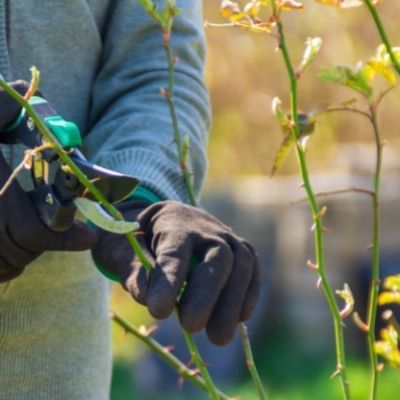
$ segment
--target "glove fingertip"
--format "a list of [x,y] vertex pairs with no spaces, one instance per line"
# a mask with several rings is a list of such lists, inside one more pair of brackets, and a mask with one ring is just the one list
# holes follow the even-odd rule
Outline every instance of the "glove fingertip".
[[131,295],[137,302],[141,304],[146,306],[147,291],[148,281],[148,276],[147,271],[143,268],[137,267],[139,268],[133,268],[133,272],[129,276],[123,284],[123,286]]
[[162,293],[157,293],[157,295],[152,295],[147,297],[147,301],[146,301],[148,309],[150,313],[154,318],[159,319],[166,319],[172,313],[175,303],[175,299],[170,300],[168,297],[162,295]]
[[207,325],[206,330],[207,336],[211,342],[215,345],[220,347],[228,345],[233,339],[235,335],[236,327],[232,329],[224,329],[223,334],[220,329],[215,329],[212,327],[208,327]]

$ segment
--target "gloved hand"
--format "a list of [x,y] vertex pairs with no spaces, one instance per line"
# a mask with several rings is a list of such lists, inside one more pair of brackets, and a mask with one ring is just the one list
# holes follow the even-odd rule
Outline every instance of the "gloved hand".
[[[44,252],[48,250],[77,251],[88,249],[96,242],[95,233],[88,229],[83,223],[75,222],[69,230],[61,233],[51,232],[41,220],[27,193],[19,185],[15,179],[0,198],[0,282],[8,281],[20,275],[28,264]],[[17,117],[21,107],[2,90],[0,90],[0,132]],[[4,186],[12,171],[0,151],[0,189]],[[18,81],[11,85],[23,95],[28,87],[27,82]]]
[[[260,268],[256,253],[246,241],[235,235],[233,231],[207,212],[178,202],[166,201],[150,205],[144,202],[132,200],[118,207],[127,220],[137,220],[143,233],[136,236],[155,267],[151,274],[147,273],[133,253],[129,244],[125,237],[104,231],[98,232],[98,240],[92,251],[94,260],[110,274],[118,276],[122,284],[140,304],[146,305],[153,316],[158,319],[164,319],[170,315],[177,301],[182,286],[186,280],[187,285],[178,305],[180,322],[187,331],[194,332],[206,328],[209,339],[216,345],[226,345],[233,337],[238,323],[249,318],[255,306],[260,286]],[[197,261],[197,265],[190,268],[192,257]]]

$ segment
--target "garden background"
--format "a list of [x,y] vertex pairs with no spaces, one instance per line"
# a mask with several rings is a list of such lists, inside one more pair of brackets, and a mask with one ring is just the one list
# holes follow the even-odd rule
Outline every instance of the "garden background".
[[[281,130],[271,111],[271,101],[276,95],[287,104],[287,82],[282,61],[276,51],[276,42],[266,35],[249,33],[233,28],[206,28],[208,45],[207,78],[213,109],[213,122],[209,146],[209,175],[204,192],[203,205],[255,245],[264,263],[265,276],[263,293],[255,316],[249,325],[257,363],[271,399],[297,400],[308,399],[339,399],[339,384],[329,379],[335,368],[331,320],[323,293],[316,288],[316,275],[306,268],[306,262],[312,255],[311,221],[306,203],[295,202],[305,196],[298,186],[300,182],[294,152],[274,178],[270,178],[274,158],[282,140]],[[326,103],[336,103],[353,98],[353,92],[319,80],[316,76],[320,67],[335,64],[355,65],[359,60],[366,60],[374,54],[380,40],[365,7],[339,11],[307,0],[305,12],[284,15],[288,41],[293,53],[300,61],[306,37],[322,37],[323,45],[316,61],[299,83],[300,105],[305,112]],[[317,192],[354,187],[369,187],[374,166],[373,135],[367,121],[356,115],[333,113],[320,118],[310,141],[307,156]],[[358,297],[366,296],[370,258],[365,250],[370,241],[370,200],[356,193],[322,199],[321,204],[326,205],[329,211],[324,222],[332,230],[327,237],[327,269],[334,288],[341,288],[346,280]],[[137,399],[145,400],[193,398],[189,383],[182,384],[185,391],[181,392],[177,376],[148,355],[142,344],[114,326],[114,371],[112,400]],[[399,91],[394,89],[387,97],[380,113],[381,130],[385,141],[382,188],[382,271],[386,275],[400,272],[400,178]],[[234,344],[227,349],[204,348],[204,359],[210,363],[210,372],[223,381],[229,394],[240,394],[243,400],[252,400],[251,388],[244,364],[240,359],[241,349]],[[355,399],[366,399],[368,377],[365,339],[349,319],[346,323],[346,333],[350,341],[350,375]],[[113,294],[112,308],[138,325],[153,323],[144,308],[134,304],[126,294],[117,289]],[[393,45],[400,45],[400,30],[398,26],[400,2],[386,0],[378,7]],[[400,396],[399,372],[386,365],[380,387],[380,399],[397,400]],[[160,327],[161,343],[175,345],[179,351],[178,337],[173,326],[167,322]],[[222,22],[218,2],[208,0],[204,2],[205,19],[211,22]],[[363,304],[356,304],[357,310],[363,312]]]

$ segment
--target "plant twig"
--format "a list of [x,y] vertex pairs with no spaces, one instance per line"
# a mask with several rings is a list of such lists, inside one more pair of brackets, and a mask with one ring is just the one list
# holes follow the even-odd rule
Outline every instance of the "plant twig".
[[[371,197],[374,197],[375,193],[373,191],[366,189],[355,187],[350,187],[346,189],[341,189],[324,192],[314,193],[315,198],[324,197],[335,195],[338,195],[350,193],[359,193],[367,195]],[[308,198],[302,198],[304,199],[294,200],[296,201],[291,201],[291,204],[300,204],[304,202],[308,201]]]
[[266,400],[267,398],[262,382],[257,369],[255,363],[252,350],[250,341],[249,339],[247,326],[243,323],[240,323],[238,327],[241,338],[247,366],[252,378],[254,383],[260,400]]
[[377,309],[379,286],[380,243],[380,189],[382,158],[382,142],[377,120],[376,108],[371,105],[370,110],[376,146],[376,164],[374,178],[373,214],[372,254],[372,273],[369,293],[369,297],[367,313],[367,324],[369,328],[367,333],[369,353],[371,368],[371,379],[370,400],[375,400],[377,396],[378,378],[379,373],[378,366],[378,358],[374,349],[375,343],[375,330]]
[[[185,148],[185,143],[183,142],[179,127],[176,109],[173,96],[174,92],[174,79],[175,63],[171,47],[170,36],[170,32],[164,32],[164,47],[168,64],[169,72],[168,87],[168,91],[163,93],[168,102],[171,117],[173,124],[174,140],[176,144],[178,152],[180,166],[191,205],[195,207],[198,206],[192,183],[190,174],[187,168],[189,157],[189,148]],[[267,399],[266,397],[258,371],[255,364],[250,343],[247,332],[247,326],[243,323],[239,323],[238,326],[246,359],[247,366],[261,400]],[[187,336],[186,332],[184,332],[186,342],[189,348],[195,347],[195,342],[191,336]],[[199,352],[193,352],[193,359],[199,369],[203,363],[201,359],[197,359]],[[207,369],[203,372],[207,374]],[[212,381],[208,382],[211,386]]]
[[[173,368],[175,369],[180,376],[189,381],[202,390],[206,392],[208,391],[208,387],[203,378],[199,376],[198,371],[189,368],[172,354],[168,350],[155,340],[127,321],[116,313],[111,310],[111,318],[126,331],[130,333],[140,340],[155,353],[159,356]],[[231,398],[217,389],[217,399],[224,400],[232,400]]]
[[347,374],[342,317],[335,298],[334,292],[329,282],[326,271],[322,220],[319,209],[310,180],[307,165],[303,148],[299,144],[300,133],[298,113],[297,77],[292,64],[285,39],[284,27],[279,14],[275,0],[271,0],[271,4],[273,12],[273,17],[277,24],[279,36],[279,48],[281,52],[289,78],[290,84],[290,92],[291,118],[294,123],[294,128],[292,128],[292,134],[297,143],[296,148],[296,152],[299,164],[304,187],[308,198],[310,207],[315,225],[314,236],[316,255],[316,263],[321,281],[322,287],[332,315],[333,320],[336,350],[337,367],[335,375],[340,376],[343,396],[346,400],[350,400],[350,389]]
[[32,158],[40,152],[53,146],[49,143],[47,143],[34,149],[26,150],[23,159],[20,163],[12,172],[3,186],[0,190],[0,197],[4,195],[4,194],[9,188],[22,170],[27,168],[30,169],[31,167]]

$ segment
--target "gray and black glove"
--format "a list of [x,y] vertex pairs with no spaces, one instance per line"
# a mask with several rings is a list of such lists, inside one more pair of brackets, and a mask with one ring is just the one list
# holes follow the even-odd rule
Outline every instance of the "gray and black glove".
[[[21,274],[26,266],[46,250],[77,251],[84,250],[92,247],[96,239],[95,234],[80,222],[75,222],[67,231],[60,233],[52,232],[41,221],[34,206],[31,201],[29,196],[19,185],[15,179],[0,198],[0,283],[10,280]],[[2,90],[0,90],[0,136],[4,128],[16,119],[22,108]],[[0,151],[0,189],[4,186],[12,171]],[[22,94],[26,92],[28,87],[27,83],[20,81],[11,85]]]
[[[260,287],[260,268],[258,258],[252,247],[243,239],[237,236],[233,231],[207,212],[184,204],[172,201],[164,201],[150,206],[146,203],[132,200],[120,206],[120,210],[127,220],[138,220],[142,232],[137,238],[156,267],[149,275],[133,253],[127,240],[123,237],[103,231],[98,232],[98,241],[92,251],[94,259],[110,275],[117,276],[124,287],[138,302],[147,306],[154,318],[163,319],[171,315],[185,281],[187,285],[178,303],[180,323],[188,332],[197,332],[205,327],[209,338],[216,345],[226,345],[233,337],[238,323],[249,318],[255,306]],[[193,258],[198,262],[191,268]]]

